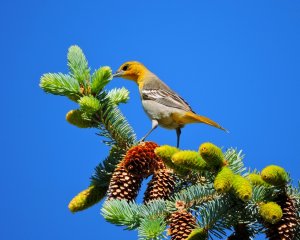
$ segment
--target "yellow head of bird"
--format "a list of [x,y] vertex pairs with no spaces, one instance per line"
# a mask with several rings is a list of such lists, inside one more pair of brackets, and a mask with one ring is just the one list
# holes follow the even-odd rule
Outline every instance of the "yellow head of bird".
[[130,61],[123,63],[115,73],[114,75],[113,73],[113,77],[120,77],[138,82],[138,80],[140,77],[145,75],[145,74],[148,70],[144,65],[139,62],[135,61]]

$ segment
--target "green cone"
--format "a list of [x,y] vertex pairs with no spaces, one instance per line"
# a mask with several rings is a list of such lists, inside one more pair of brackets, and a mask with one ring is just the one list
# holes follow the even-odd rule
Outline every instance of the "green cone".
[[76,126],[80,128],[88,128],[93,127],[93,124],[89,121],[83,118],[82,117],[82,111],[78,110],[70,110],[66,115],[66,120],[71,124]]
[[267,202],[269,203],[264,203],[260,205],[260,207],[259,212],[261,216],[265,221],[269,223],[274,224],[280,220],[283,215],[282,209],[281,208],[277,203],[273,202]]
[[207,238],[207,231],[203,228],[197,228],[193,230],[188,237],[187,240],[206,240]]
[[163,145],[159,147],[158,147],[154,150],[155,154],[160,157],[167,167],[168,167],[172,169],[177,173],[183,175],[187,174],[187,170],[174,164],[172,161],[172,156],[176,153],[180,151],[178,148],[167,145]]
[[274,165],[270,165],[263,169],[261,173],[261,176],[264,181],[272,185],[277,186],[283,185],[287,183],[288,179],[288,176],[286,172],[282,167]]
[[222,193],[228,192],[231,189],[234,177],[234,174],[231,169],[227,167],[223,167],[219,173],[217,175],[214,181],[214,187],[217,192]]
[[87,96],[84,96],[80,98],[78,102],[82,111],[85,112],[86,115],[89,116],[97,112],[100,108],[100,101],[96,98],[91,95]]
[[271,186],[263,180],[260,174],[254,173],[250,173],[246,178],[250,181],[253,186]]
[[221,149],[213,144],[208,142],[207,143],[203,143],[199,148],[199,150],[200,154],[205,161],[206,161],[209,166],[216,167],[220,167],[224,165],[224,156]]
[[80,211],[84,210],[92,206],[97,203],[105,196],[107,188],[96,187],[93,185],[90,186],[90,187],[84,190],[74,197],[70,202],[68,206],[69,210],[74,213]]
[[234,175],[234,177],[232,185],[233,190],[236,196],[240,199],[244,201],[247,201],[251,199],[252,197],[252,186],[249,180],[239,175]]
[[208,169],[208,167],[207,163],[203,160],[198,152],[194,151],[184,150],[186,151],[181,151],[174,154],[171,159],[173,163],[177,166],[182,168],[186,168],[192,170],[204,170]]

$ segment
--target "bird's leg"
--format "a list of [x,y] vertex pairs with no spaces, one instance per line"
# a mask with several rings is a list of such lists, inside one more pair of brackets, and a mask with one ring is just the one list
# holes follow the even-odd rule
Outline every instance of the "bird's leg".
[[152,127],[150,131],[139,141],[142,142],[147,138],[145,137],[148,137],[153,130],[157,128],[158,124],[158,121],[154,119],[152,121]]
[[177,142],[177,148],[179,148],[180,138],[181,132],[181,128],[176,128]]

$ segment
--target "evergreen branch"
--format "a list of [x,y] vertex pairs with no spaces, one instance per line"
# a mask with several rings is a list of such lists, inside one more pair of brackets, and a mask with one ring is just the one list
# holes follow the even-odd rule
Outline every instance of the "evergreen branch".
[[137,228],[139,224],[140,220],[139,206],[135,203],[131,202],[127,202],[126,200],[110,200],[105,202],[101,210],[101,212],[103,216],[107,221],[116,225],[122,226],[126,226],[126,229],[130,229],[131,230]]
[[254,204],[256,204],[264,201],[273,199],[276,193],[278,193],[278,190],[274,187],[273,186],[267,187],[263,185],[259,185],[261,186],[253,186],[253,192],[252,199],[249,201],[252,202]]
[[117,106],[111,101],[106,92],[104,92],[99,96],[100,102],[100,110],[99,119],[101,123],[105,126],[105,130],[101,134],[107,136],[114,141],[117,146],[126,150],[134,144],[136,143],[136,137],[133,130]]
[[79,98],[81,96],[80,87],[79,83],[72,77],[68,75],[60,73],[47,73],[42,76],[41,79],[39,86],[46,92],[51,94],[64,96],[75,97]]
[[129,92],[126,88],[122,87],[123,88],[117,88],[113,89],[108,92],[108,96],[115,105],[117,105],[121,103],[126,103],[129,99]]
[[165,230],[166,226],[166,222],[164,218],[162,217],[154,217],[156,218],[150,217],[146,217],[141,220],[140,225],[138,229],[138,233],[139,239],[144,240],[158,240],[163,238],[163,233]]
[[150,202],[146,204],[143,204],[140,206],[140,210],[139,210],[142,216],[149,217],[154,217],[156,216],[161,217],[165,217],[168,213],[166,209],[167,205],[166,201],[159,199],[155,200],[153,200]]
[[112,71],[110,67],[104,66],[95,71],[92,76],[91,81],[92,81],[91,86],[91,90],[94,95],[95,95],[99,94],[102,90],[112,79]]
[[78,46],[74,45],[69,48],[67,57],[68,59],[68,66],[70,71],[70,75],[80,83],[84,85],[85,86],[89,84],[90,78],[90,70],[88,66],[88,63],[85,56],[82,51]]
[[218,220],[224,216],[224,214],[228,212],[229,208],[232,208],[233,204],[234,203],[230,202],[230,198],[228,195],[224,195],[214,199],[211,201],[205,202],[202,204],[198,206],[198,212],[200,216],[202,224],[208,228],[209,229],[213,227],[216,222],[218,222]]
[[122,158],[124,153],[124,149],[121,149],[116,146],[113,146],[110,151],[110,153],[108,157],[102,162],[98,164],[95,169],[95,172],[91,178],[91,184],[94,185],[108,188],[109,183],[112,175],[115,169],[117,164],[119,163]]
[[[162,158],[166,155],[175,162],[190,169],[177,176],[176,187],[170,200],[155,200],[141,205],[123,200],[110,200],[105,202],[101,211],[105,219],[114,224],[124,226],[128,229],[138,229],[140,239],[162,239],[170,212],[179,211],[178,202],[182,202],[186,212],[190,211],[189,215],[195,220],[194,215],[198,218],[199,227],[205,232],[220,238],[225,235],[225,230],[234,227],[235,233],[227,239],[251,239],[264,229],[267,218],[262,213],[262,206],[266,206],[267,202],[279,200],[282,196],[288,197],[290,205],[286,206],[283,210],[291,216],[286,215],[281,219],[288,228],[283,231],[297,234],[295,238],[300,240],[300,226],[295,226],[300,216],[300,182],[298,187],[292,187],[289,177],[283,168],[278,166],[267,166],[260,174],[254,173],[245,173],[245,168],[243,162],[244,155],[236,149],[230,148],[223,154],[220,148],[210,143],[203,143],[200,148],[200,154],[207,165],[213,168],[199,168],[197,172],[194,167],[199,165],[199,152],[185,151],[173,154],[179,150],[165,148],[167,154],[162,154]],[[128,149],[136,144],[136,137],[133,130],[118,108],[118,104],[127,102],[130,93],[124,88],[114,89],[108,92],[103,89],[112,80],[112,70],[108,67],[101,67],[90,76],[90,70],[86,59],[81,49],[77,46],[70,46],[68,53],[68,64],[70,71],[70,75],[59,73],[48,73],[41,76],[40,86],[45,92],[65,96],[79,103],[80,109],[69,111],[66,117],[68,122],[82,128],[95,127],[99,130],[98,135],[105,137],[104,143],[111,147],[109,156],[95,168],[95,172],[91,179],[91,185],[73,198],[69,205],[71,211],[76,212],[87,208],[101,200],[106,194],[111,178],[116,167]],[[178,224],[175,229],[179,229],[189,223],[189,218],[176,219],[172,224]],[[237,186],[243,185],[244,193],[250,193],[247,198],[242,195],[234,196],[241,191]],[[229,173],[234,174],[233,184],[222,180],[231,178]],[[229,188],[222,188],[221,184],[230,184]],[[116,182],[116,191],[122,191],[122,187],[119,188]],[[160,191],[166,191],[162,183]],[[215,191],[225,189],[221,194]],[[190,239],[195,239],[193,234]],[[245,175],[247,179],[240,176]]]
[[224,219],[228,217],[228,211],[235,205],[230,200],[230,196],[228,195],[224,195],[220,196],[219,194],[219,197],[215,198],[212,200],[204,203],[198,206],[197,205],[197,210],[196,214],[199,216],[199,220],[202,226],[208,230],[210,234],[216,236],[217,238],[221,238],[225,236],[226,235],[225,230],[229,228],[224,220]]
[[258,206],[255,204],[247,203],[247,204],[241,201],[236,201],[238,202],[233,203],[231,207],[228,211],[225,218],[222,219],[224,225],[228,228],[230,228],[230,226],[234,226],[241,223],[250,224],[259,224],[259,219],[260,219]]
[[227,229],[230,229],[232,225],[233,226],[237,226],[241,224],[246,224],[247,226],[247,231],[250,238],[251,240],[257,234],[262,231],[262,227],[260,222],[260,218],[258,204],[250,201],[246,203],[242,201],[234,199],[234,198],[230,196],[230,202],[232,202],[232,206],[228,209],[226,216],[221,219],[220,220]]
[[224,154],[224,156],[228,163],[230,169],[236,174],[241,174],[246,169],[242,161],[244,157],[244,156],[240,150],[238,153],[237,149],[231,148],[229,148]]
[[85,119],[90,120],[91,120],[93,115],[98,111],[99,111],[100,107],[100,101],[96,98],[90,95],[91,96],[84,96],[81,98],[80,98],[78,102],[80,106],[80,110],[84,113],[83,116]]
[[198,185],[193,185],[179,192],[174,194],[172,198],[172,202],[180,201],[184,201],[186,203],[187,207],[191,207],[195,205],[200,205],[206,202],[210,201],[214,199],[219,196],[215,193],[215,192],[211,184],[207,185],[203,185],[197,184]]
[[123,156],[128,148],[135,144],[136,140],[135,134],[133,130],[129,124],[116,105],[111,101],[106,92],[102,92],[98,98],[100,101],[100,108],[97,116],[96,114],[95,122],[99,123],[98,128],[100,131],[99,135],[105,137],[110,140],[104,142],[111,147],[110,155],[101,163],[95,168],[95,173],[91,178],[92,184],[104,186],[108,186],[111,177],[116,166],[121,160]]

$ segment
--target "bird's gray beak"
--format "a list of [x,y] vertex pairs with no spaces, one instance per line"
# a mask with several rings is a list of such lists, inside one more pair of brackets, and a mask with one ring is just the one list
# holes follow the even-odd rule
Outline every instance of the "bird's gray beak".
[[120,70],[116,71],[112,76],[115,77],[121,77],[124,73],[124,71]]

